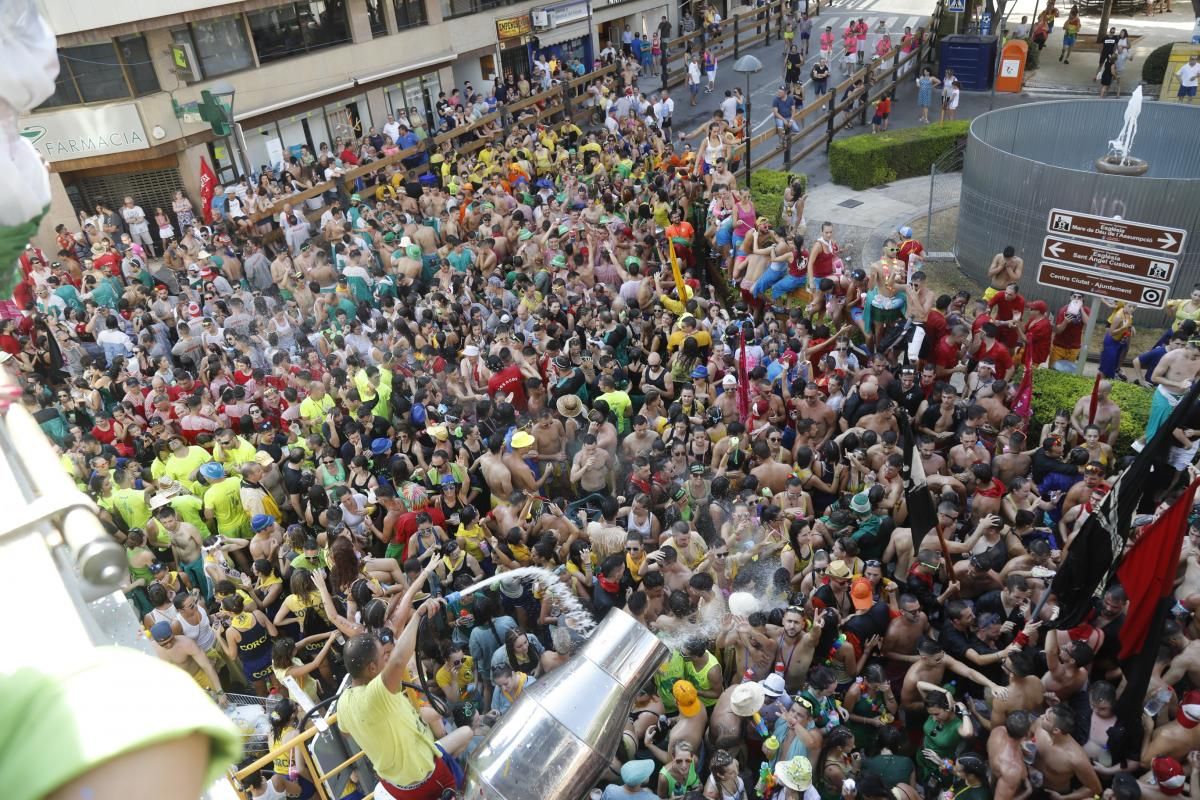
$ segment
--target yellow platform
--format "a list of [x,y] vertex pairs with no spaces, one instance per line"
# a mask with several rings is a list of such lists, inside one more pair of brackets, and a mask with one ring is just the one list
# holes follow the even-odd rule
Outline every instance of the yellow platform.
[[[1173,46],[1164,77],[1162,90],[1160,94],[1160,101],[1178,103],[1182,99],[1177,96],[1179,87],[1179,80],[1176,73],[1180,66],[1187,63],[1190,56],[1194,54],[1200,57],[1200,43],[1188,43],[1180,42]],[[1192,104],[1200,106],[1200,97],[1192,99]]]

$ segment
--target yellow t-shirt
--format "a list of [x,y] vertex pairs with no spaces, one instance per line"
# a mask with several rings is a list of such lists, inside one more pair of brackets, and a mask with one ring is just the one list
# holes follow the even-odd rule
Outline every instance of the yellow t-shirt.
[[437,754],[433,734],[404,694],[389,692],[380,674],[364,686],[351,686],[342,694],[338,704],[338,722],[342,730],[351,735],[370,760],[378,776],[395,786],[406,786],[418,783],[428,777],[433,771]]
[[237,477],[228,477],[207,488],[204,497],[204,507],[206,512],[211,509],[214,514],[218,532],[222,535],[248,539],[251,535],[249,518],[241,501],[240,493],[241,479]]
[[[463,665],[458,669],[459,701],[464,701],[470,699],[469,685],[473,683],[475,679],[473,667],[474,663],[473,658],[469,656],[464,656]],[[436,682],[442,689],[444,693],[450,689],[451,683],[451,672],[444,664],[436,674]]]
[[456,538],[462,539],[462,545],[467,553],[481,562],[486,558],[480,546],[480,542],[486,538],[486,534],[479,524],[468,527],[460,524],[455,534]]

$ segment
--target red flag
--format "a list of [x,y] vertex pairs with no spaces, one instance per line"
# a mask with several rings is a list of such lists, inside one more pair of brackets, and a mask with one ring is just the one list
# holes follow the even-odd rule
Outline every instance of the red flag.
[[205,223],[212,223],[212,203],[215,193],[215,189],[217,182],[217,177],[209,165],[206,159],[202,157],[200,167],[200,192],[203,203],[202,215]]
[[749,418],[750,414],[749,383],[746,363],[747,355],[744,328],[739,327],[739,354],[737,362],[738,381],[737,388],[737,407],[740,421],[745,424]]
[[1144,528],[1142,535],[1134,542],[1117,570],[1117,576],[1129,599],[1129,605],[1125,620],[1120,632],[1120,659],[1124,659],[1139,651],[1143,646],[1156,608],[1161,600],[1172,593],[1177,572],[1182,542],[1186,532],[1195,494],[1200,483],[1197,478],[1159,518]]
[[1094,423],[1095,417],[1097,412],[1099,399],[1099,389],[1102,376],[1098,371],[1097,373],[1090,399],[1088,422],[1089,426]]
[[1023,369],[1022,378],[1017,391],[1012,408],[1013,413],[1024,418],[1024,427],[1028,427],[1032,412],[1032,378],[1033,374],[1032,351],[1028,345],[1024,348]]

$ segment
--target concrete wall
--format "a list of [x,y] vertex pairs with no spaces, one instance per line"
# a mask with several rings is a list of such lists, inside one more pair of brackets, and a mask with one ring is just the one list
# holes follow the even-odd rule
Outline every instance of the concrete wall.
[[[1137,178],[1096,173],[1092,163],[1107,153],[1109,141],[1121,132],[1127,104],[1122,100],[1072,100],[1021,105],[984,114],[972,122],[964,166],[955,252],[964,271],[986,286],[986,269],[993,255],[1011,244],[1025,261],[1021,292],[1026,297],[1044,299],[1055,308],[1068,300],[1070,292],[1038,285],[1037,276],[1051,208],[1178,228],[1188,231],[1170,296],[1186,297],[1194,284],[1200,283],[1200,154],[1195,147],[1195,129],[1200,120],[1200,109],[1161,103],[1146,103],[1142,108],[1132,153],[1150,163],[1148,174]],[[1157,321],[1162,314],[1147,310],[1140,319]]]

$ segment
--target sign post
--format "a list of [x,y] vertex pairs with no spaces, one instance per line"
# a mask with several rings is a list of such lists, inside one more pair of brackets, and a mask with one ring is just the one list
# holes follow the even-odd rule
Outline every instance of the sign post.
[[1048,236],[1044,238],[1037,278],[1038,284],[1090,295],[1092,299],[1076,369],[1082,375],[1100,310],[1101,298],[1160,309],[1165,307],[1179,264],[1178,258],[1182,253],[1186,232],[1178,228],[1131,221],[1060,209],[1051,209],[1047,223]]
[[959,32],[961,16],[966,11],[966,0],[948,0],[947,6],[947,10],[955,15],[955,32],[956,36]]

